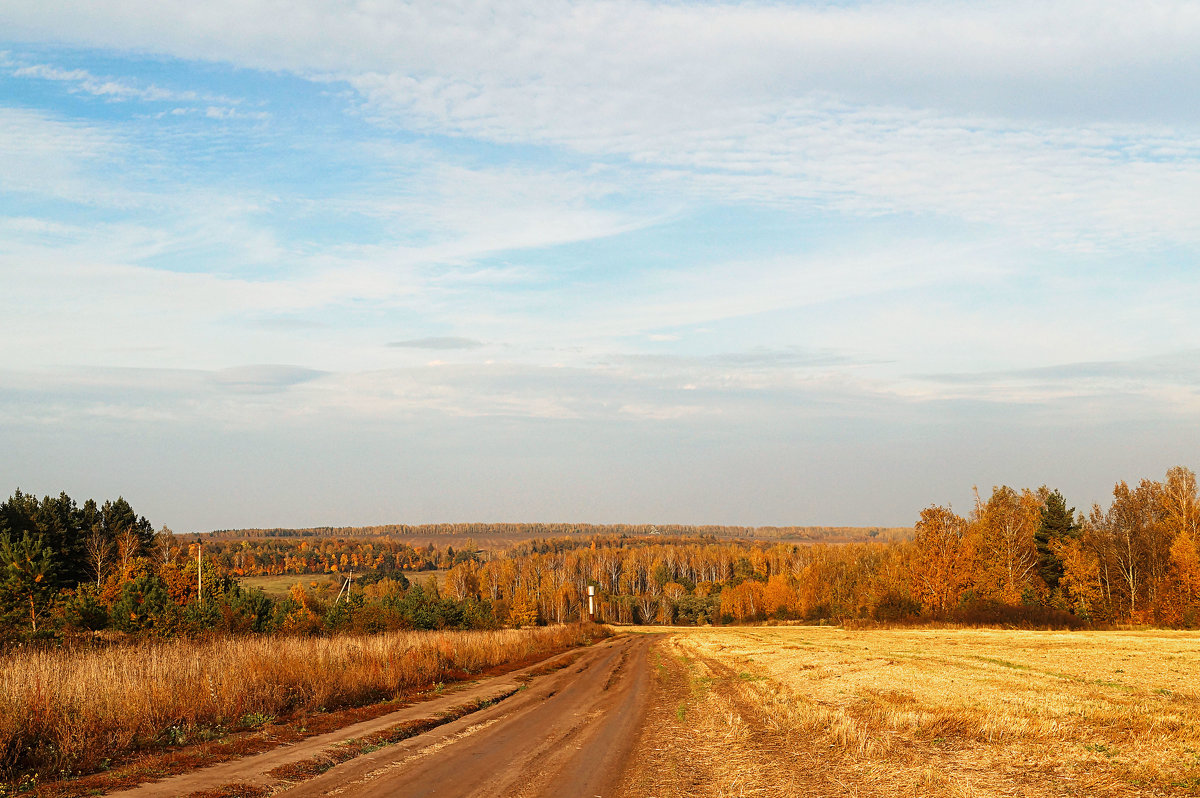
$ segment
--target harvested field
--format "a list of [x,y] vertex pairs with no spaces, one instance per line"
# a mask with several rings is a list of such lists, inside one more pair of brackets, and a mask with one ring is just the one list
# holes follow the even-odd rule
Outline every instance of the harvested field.
[[801,795],[808,796],[1124,796],[1200,795],[1200,635],[1186,632],[1055,632],[923,629],[850,631],[809,627],[742,627],[673,631],[657,645],[657,697],[640,747],[645,757],[629,793],[665,796]]

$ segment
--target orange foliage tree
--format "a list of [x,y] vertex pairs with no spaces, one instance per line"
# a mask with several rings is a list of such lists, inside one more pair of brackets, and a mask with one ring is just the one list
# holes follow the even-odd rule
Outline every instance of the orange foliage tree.
[[975,554],[967,534],[967,521],[946,507],[932,506],[921,511],[921,517],[915,526],[914,585],[917,596],[935,616],[943,616],[956,605],[962,594],[972,582]]

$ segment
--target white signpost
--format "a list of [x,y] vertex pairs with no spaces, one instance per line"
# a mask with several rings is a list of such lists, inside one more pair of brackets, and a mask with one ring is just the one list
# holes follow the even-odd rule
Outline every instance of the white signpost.
[[593,622],[595,621],[595,609],[594,607],[595,585],[588,585],[588,596],[589,620]]

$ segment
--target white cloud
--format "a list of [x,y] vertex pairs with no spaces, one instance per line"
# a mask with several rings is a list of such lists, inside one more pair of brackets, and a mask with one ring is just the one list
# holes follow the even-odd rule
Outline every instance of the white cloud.
[[[627,110],[649,111],[642,101],[663,94],[678,95],[690,119],[715,108],[693,108],[689,99],[760,101],[764,97],[828,90],[870,103],[899,98],[913,107],[951,103],[989,114],[1020,117],[1022,106],[1051,113],[1067,103],[1096,112],[1119,113],[1137,99],[1170,118],[1183,113],[1194,120],[1196,87],[1181,79],[1177,70],[1197,67],[1200,9],[1179,0],[1060,0],[1056,2],[881,2],[862,4],[707,3],[700,6],[638,2],[541,3],[534,0],[496,5],[476,2],[346,4],[325,0],[289,3],[285,11],[271,1],[222,0],[201,5],[175,0],[95,4],[73,0],[45,0],[5,7],[2,18],[12,40],[54,40],[223,61],[264,68],[349,75],[375,73],[439,82],[450,88],[427,96],[458,95],[465,114],[478,89],[524,84],[533,96],[544,88],[587,86],[590,91],[576,103],[582,109],[601,99],[588,118],[599,117],[624,96]],[[1161,77],[1172,77],[1183,99],[1138,89],[1161,89]],[[676,106],[657,111],[666,120]],[[1138,118],[1155,116],[1139,108]]]
[[[624,179],[719,200],[818,205],[858,214],[923,213],[994,225],[1046,245],[1081,248],[1200,242],[1200,228],[1190,210],[1200,196],[1200,7],[1185,2],[899,3],[848,5],[705,4],[701,6],[624,2],[411,5],[397,2],[355,6],[312,0],[281,12],[270,2],[78,4],[65,1],[15,5],[0,13],[15,38],[65,40],[217,60],[350,83],[381,122],[509,144],[538,143],[601,159],[618,158],[648,171]],[[513,231],[514,247],[527,240],[500,215],[496,224]]]
[[264,121],[270,118],[269,112],[248,110],[237,107],[243,103],[240,99],[212,93],[170,89],[153,84],[139,85],[134,81],[105,76],[99,76],[85,69],[66,69],[47,63],[30,63],[11,57],[9,53],[0,52],[0,67],[5,67],[13,78],[49,81],[65,84],[74,93],[89,95],[111,102],[170,103],[192,104],[157,112],[156,117],[201,114],[207,118],[219,120],[235,120],[240,119]]
[[[609,236],[654,224],[661,218],[651,210],[641,213],[636,204],[616,210],[597,209],[594,205],[620,190],[616,175],[609,172],[586,173],[579,171],[529,166],[462,165],[447,161],[438,162],[437,155],[424,149],[398,151],[374,145],[363,152],[384,175],[390,167],[406,170],[385,183],[367,188],[364,195],[338,198],[335,207],[377,219],[389,226],[399,223],[420,231],[427,244],[403,249],[426,262],[469,263],[490,252],[536,248]],[[427,160],[432,162],[413,169],[412,161]]]
[[[1200,8],[1186,2],[778,3],[521,2],[508,4],[242,0],[43,2],[0,5],[0,25],[11,42],[36,42],[37,62],[0,54],[6,82],[46,91],[45,111],[0,108],[0,364],[0,431],[38,454],[65,429],[90,447],[97,433],[112,434],[128,463],[129,440],[169,439],[171,455],[208,444],[207,430],[234,430],[224,441],[268,440],[313,478],[304,448],[315,436],[387,453],[347,457],[382,480],[380,463],[427,465],[456,436],[460,446],[430,494],[489,457],[502,477],[545,485],[511,463],[525,456],[553,480],[607,446],[616,471],[648,486],[685,449],[710,473],[696,494],[730,494],[729,473],[794,496],[797,473],[845,457],[829,491],[855,483],[881,438],[904,439],[881,454],[902,469],[951,418],[955,452],[971,449],[971,436],[1035,456],[991,427],[1072,429],[1095,451],[1088,427],[1149,417],[1165,441],[1192,441],[1198,405],[1193,368],[1056,368],[1061,363],[1134,360],[1200,337],[1200,294],[1189,263],[1200,236]],[[120,54],[175,57],[171,68],[224,87],[252,77],[265,95],[297,76],[312,82],[296,104],[255,105],[169,81],[121,77]],[[64,89],[93,99],[90,120],[68,120]],[[43,54],[73,46],[69,70]],[[232,65],[230,70],[193,69],[197,59]],[[576,496],[596,493],[585,467]],[[218,473],[224,450],[195,472]],[[211,124],[233,118],[272,124]]]
[[41,79],[72,84],[77,90],[96,96],[118,101],[135,99],[148,102],[179,101],[195,101],[202,98],[194,91],[177,92],[152,85],[145,87],[139,87],[111,78],[99,77],[85,70],[77,69],[68,70],[45,64],[33,64],[12,69],[11,74],[15,77]]
[[109,162],[122,157],[126,150],[125,142],[120,137],[97,125],[56,120],[35,111],[0,107],[0,192],[16,192],[49,196],[86,204],[104,203],[125,204],[130,200],[130,193],[118,187],[106,187],[90,179],[95,174],[94,165],[98,162]]
[[1124,362],[1065,364],[1024,372],[914,377],[896,382],[835,354],[753,351],[702,358],[615,357],[570,369],[522,364],[437,364],[374,370],[321,372],[308,368],[270,364],[206,370],[93,368],[4,370],[0,376],[0,416],[12,423],[53,424],[78,416],[102,416],[111,420],[215,425],[222,428],[281,429],[327,423],[353,426],[435,419],[439,425],[467,418],[570,420],[605,423],[621,419],[686,421],[698,430],[708,423],[759,428],[786,419],[790,425],[806,419],[819,426],[850,417],[858,423],[928,423],[940,413],[976,414],[1012,422],[1019,418],[1047,426],[1103,425],[1131,418],[1182,423],[1200,413],[1200,391],[1195,387],[1196,353]]

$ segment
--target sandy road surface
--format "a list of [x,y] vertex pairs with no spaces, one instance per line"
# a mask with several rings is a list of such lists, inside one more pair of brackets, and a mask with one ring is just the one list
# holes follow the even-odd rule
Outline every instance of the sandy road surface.
[[[522,671],[479,683],[432,701],[292,746],[237,760],[118,794],[143,798],[186,795],[238,783],[272,788],[272,795],[302,798],[341,796],[348,798],[414,798],[419,795],[446,798],[523,798],[573,796],[609,798],[616,795],[641,723],[649,693],[648,638],[640,635],[613,639],[564,656],[576,658],[567,667],[522,681]],[[404,722],[435,716],[470,701],[508,695],[503,700],[406,740],[340,763],[315,778],[293,784],[268,773],[279,766],[308,759],[335,744]]]

